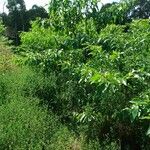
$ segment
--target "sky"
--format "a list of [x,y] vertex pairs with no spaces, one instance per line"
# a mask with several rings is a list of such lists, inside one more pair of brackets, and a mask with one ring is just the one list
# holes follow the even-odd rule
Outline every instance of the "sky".
[[[43,6],[43,7],[47,4],[48,4],[50,0],[24,0],[26,5],[27,10],[28,9],[33,8],[31,7],[35,4],[39,6]],[[3,12],[3,4],[8,1],[6,0],[0,0],[0,12]],[[101,1],[103,4],[115,1],[119,1],[117,0],[101,0]],[[5,11],[8,11],[6,9],[5,7]]]

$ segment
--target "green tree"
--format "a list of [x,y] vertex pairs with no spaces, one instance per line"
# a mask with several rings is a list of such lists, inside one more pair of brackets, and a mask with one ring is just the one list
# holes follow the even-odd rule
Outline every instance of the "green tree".
[[135,6],[131,12],[131,18],[135,18],[140,19],[138,18],[148,19],[150,16],[150,0],[137,0],[136,4],[135,5]]
[[7,27],[7,36],[14,41],[14,44],[18,45],[20,41],[19,38],[19,31],[24,31],[28,30],[26,28],[26,8],[24,0],[8,0],[7,2],[7,6],[5,7],[7,7],[9,12],[6,18],[6,22],[4,22],[6,27]]
[[42,18],[48,18],[48,14],[46,10],[42,7],[41,6],[33,5],[31,9],[27,11],[27,15],[30,23],[30,21],[33,21],[37,19],[35,18],[39,18],[37,17]]
[[9,22],[10,20],[9,25],[10,26],[12,27],[15,28],[16,31],[24,31],[25,29],[25,14],[26,8],[24,0],[8,0],[8,2],[7,7],[9,11],[9,16],[8,14],[9,18]]
[[65,30],[69,33],[70,30],[73,34],[75,31],[76,25],[84,19],[85,19],[86,22],[86,19],[89,14],[91,9],[93,10],[93,9],[97,7],[97,0],[72,0],[62,0],[64,1],[58,0],[52,0],[50,3],[49,9],[49,13],[50,19],[54,26],[58,29]]
[[32,8],[26,11],[26,22],[27,22],[26,26],[27,30],[31,27],[31,21],[35,21],[37,18],[41,18],[44,19],[48,18],[48,12],[43,8],[45,7],[41,7],[40,5],[40,7],[36,5],[33,5]]

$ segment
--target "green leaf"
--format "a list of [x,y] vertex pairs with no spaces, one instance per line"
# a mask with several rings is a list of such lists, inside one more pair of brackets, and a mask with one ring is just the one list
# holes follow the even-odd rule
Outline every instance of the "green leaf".
[[150,136],[150,125],[149,127],[146,134],[148,136]]
[[139,113],[139,107],[137,106],[133,106],[131,110],[131,122],[133,122],[135,120]]

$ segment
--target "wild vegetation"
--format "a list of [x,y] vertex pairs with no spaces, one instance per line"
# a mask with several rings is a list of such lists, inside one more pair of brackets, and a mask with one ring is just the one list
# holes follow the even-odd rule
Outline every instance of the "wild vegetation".
[[37,18],[37,21],[32,22],[30,31],[20,33],[20,45],[16,47],[8,47],[7,41],[4,37],[4,26],[0,23],[0,39],[1,43],[0,52],[0,116],[0,147],[3,149],[32,149],[37,150],[48,149],[57,150],[61,149],[68,150],[132,150],[150,150],[150,64],[150,15],[149,11],[150,5],[150,0],[123,0],[118,3],[107,4],[100,7],[100,2],[93,0],[77,0],[73,1],[67,0],[51,0],[49,6],[49,17],[46,19]]

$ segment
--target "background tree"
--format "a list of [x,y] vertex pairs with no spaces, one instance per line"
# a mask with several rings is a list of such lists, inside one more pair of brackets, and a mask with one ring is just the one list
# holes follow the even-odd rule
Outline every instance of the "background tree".
[[34,21],[38,18],[43,18],[41,19],[48,18],[48,14],[46,10],[44,9],[45,8],[40,6],[34,5],[33,4],[32,8],[27,11],[26,12],[27,25],[27,29],[29,29],[31,27],[31,23],[30,25],[31,21]]
[[4,12],[1,14],[0,15],[1,16],[3,20],[3,24],[7,27],[6,30],[6,34],[9,38],[9,39],[13,40],[15,45],[16,45],[20,44],[20,40],[19,36],[20,32],[24,31],[28,31],[31,26],[30,27],[30,22],[34,20],[38,17],[43,18],[48,18],[48,14],[44,8],[39,6],[35,5],[29,10],[26,10],[26,6],[24,0],[8,0],[7,2],[8,14],[4,13]]
[[10,38],[15,42],[13,43],[19,45],[19,36],[18,31],[25,31],[26,29],[26,8],[24,0],[8,0],[7,2],[7,6],[5,7],[7,7],[9,12],[7,18],[7,22],[6,20],[5,24],[7,27],[7,33],[9,34],[7,34],[9,38]]
[[7,7],[9,11],[8,17],[9,15],[9,19],[10,23],[9,21],[9,26],[13,27],[13,29],[14,27],[16,31],[24,31],[25,29],[25,18],[26,20],[25,16],[26,8],[24,0],[8,0]]
[[32,21],[36,19],[37,17],[44,18],[48,18],[48,14],[44,8],[40,6],[34,5],[33,5],[31,9],[27,11],[28,19],[29,21],[33,20]]
[[135,5],[135,6],[132,11],[131,16],[133,18],[139,19],[140,18],[146,19],[150,18],[150,0],[137,0],[136,4]]

